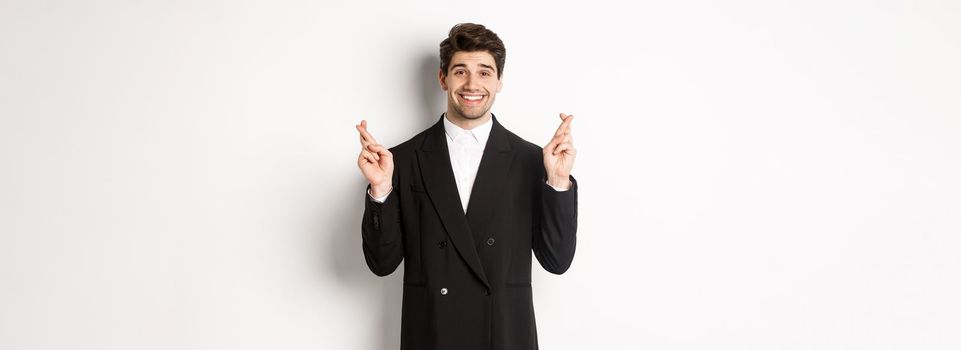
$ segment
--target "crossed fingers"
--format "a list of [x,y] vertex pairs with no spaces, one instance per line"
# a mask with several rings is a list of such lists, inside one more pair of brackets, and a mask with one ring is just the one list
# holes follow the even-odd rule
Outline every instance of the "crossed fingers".
[[362,120],[360,125],[356,125],[356,129],[358,130],[362,149],[361,156],[362,157],[371,163],[377,163],[380,159],[380,153],[386,150],[383,146],[379,144],[376,140],[367,130],[367,124],[366,120]]
[[549,145],[548,149],[551,149],[554,155],[565,152],[574,153],[573,142],[573,137],[571,131],[571,124],[574,116],[562,113],[561,112],[560,117],[563,121],[556,131],[554,136]]

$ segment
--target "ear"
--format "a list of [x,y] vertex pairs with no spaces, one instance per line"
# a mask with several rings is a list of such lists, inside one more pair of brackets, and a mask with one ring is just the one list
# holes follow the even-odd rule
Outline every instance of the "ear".
[[440,69],[438,69],[438,77],[439,83],[443,91],[448,91],[448,89],[447,85],[445,81],[446,75],[444,71]]
[[498,93],[500,93],[502,89],[503,84],[503,80],[502,77],[498,79],[498,83],[496,91]]

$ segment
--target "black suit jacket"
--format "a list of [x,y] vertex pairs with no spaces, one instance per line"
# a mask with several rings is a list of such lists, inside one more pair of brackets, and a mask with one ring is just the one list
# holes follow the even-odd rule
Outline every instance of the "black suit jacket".
[[546,270],[556,274],[566,272],[575,253],[577,213],[577,185],[572,176],[572,189],[560,193],[546,184],[542,148],[524,140],[507,130],[494,118],[465,215],[459,198],[451,165],[442,121],[407,141],[391,149],[394,159],[393,189],[384,203],[373,202],[365,192],[366,206],[362,224],[363,249],[367,263],[372,272],[380,276],[391,274],[403,259],[405,264],[402,313],[401,350],[529,350],[538,348],[531,285],[532,252]]

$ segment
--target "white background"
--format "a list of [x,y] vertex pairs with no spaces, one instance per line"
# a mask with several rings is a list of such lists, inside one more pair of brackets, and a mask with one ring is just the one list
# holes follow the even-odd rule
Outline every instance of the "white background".
[[365,183],[355,165],[359,147],[353,125],[364,117],[382,143],[394,146],[437,121],[445,103],[436,81],[437,46],[455,22],[485,23],[502,37],[508,48],[504,87],[493,110],[505,126],[534,143],[546,144],[563,112],[574,113],[578,158],[574,173],[581,183],[578,252],[571,270],[558,277],[535,266],[534,289],[541,349],[960,349],[961,343],[961,3],[952,1],[657,1],[646,4],[470,2],[176,1],[0,1],[0,349],[398,349],[402,269],[383,279],[372,275],[364,264],[359,230]]

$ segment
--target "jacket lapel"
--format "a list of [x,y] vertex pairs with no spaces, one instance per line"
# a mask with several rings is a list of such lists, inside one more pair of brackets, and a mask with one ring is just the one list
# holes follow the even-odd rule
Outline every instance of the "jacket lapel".
[[455,249],[486,287],[490,288],[473,240],[470,226],[464,213],[454,178],[442,120],[437,122],[426,134],[421,147],[417,152],[418,162],[428,195],[446,230]]
[[493,211],[497,206],[497,199],[503,196],[503,188],[508,176],[514,156],[514,151],[511,150],[506,129],[497,122],[496,118],[493,118],[493,124],[471,193],[467,213],[468,222],[477,241],[483,241],[486,237],[488,228]]

